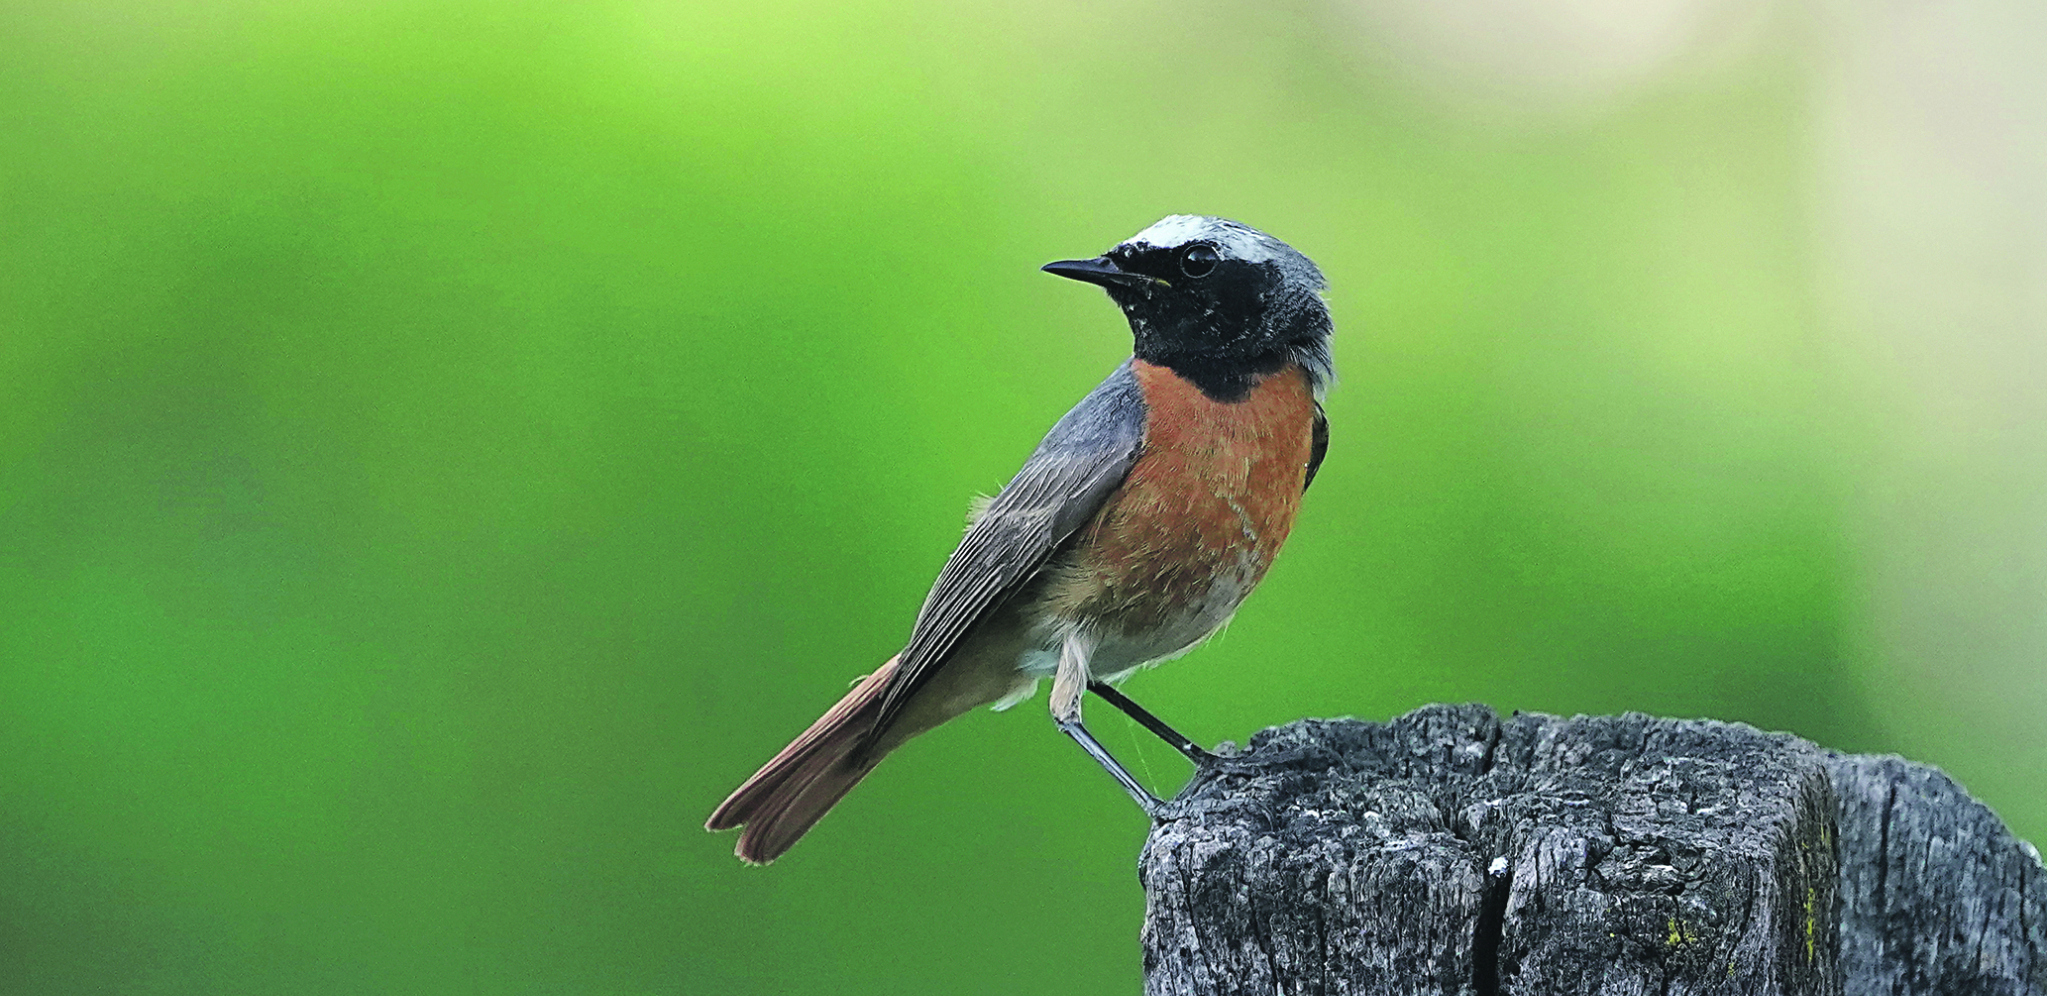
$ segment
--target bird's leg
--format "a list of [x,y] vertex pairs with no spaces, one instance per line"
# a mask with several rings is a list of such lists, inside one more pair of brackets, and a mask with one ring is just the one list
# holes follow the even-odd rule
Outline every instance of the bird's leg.
[[1064,641],[1049,698],[1053,718],[1060,729],[1075,740],[1084,751],[1115,779],[1148,816],[1159,818],[1166,805],[1151,794],[1105,749],[1083,725],[1081,719],[1081,700],[1089,685],[1088,660],[1092,648],[1078,635],[1068,635]]
[[1098,681],[1089,681],[1087,688],[1170,745],[1198,766],[1204,766],[1217,760],[1216,755],[1196,744],[1113,687]]

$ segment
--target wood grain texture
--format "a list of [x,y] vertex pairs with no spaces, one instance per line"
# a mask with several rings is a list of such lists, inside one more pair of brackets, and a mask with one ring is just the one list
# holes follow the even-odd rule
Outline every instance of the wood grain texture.
[[1307,720],[1258,734],[1244,755],[1199,776],[1179,797],[1183,817],[1156,826],[1140,861],[1148,901],[1143,936],[1148,994],[1771,994],[2037,994],[2047,990],[2047,880],[2036,854],[1938,771],[1897,759],[1835,755],[1804,741],[1735,724],[1650,718],[1518,715],[1503,721],[1481,706],[1431,706],[1385,724]]

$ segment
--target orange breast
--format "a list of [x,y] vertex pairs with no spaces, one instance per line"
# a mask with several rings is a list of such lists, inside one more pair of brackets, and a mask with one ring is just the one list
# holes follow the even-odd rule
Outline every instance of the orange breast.
[[[1314,403],[1305,374],[1293,365],[1266,377],[1239,402],[1217,402],[1167,368],[1138,361],[1133,368],[1148,407],[1143,452],[1122,487],[1084,528],[1057,594],[1067,614],[1129,633],[1159,627],[1206,626],[1199,635],[1221,624],[1263,576],[1288,535],[1300,505],[1311,446]],[[1216,617],[1206,624],[1193,616]]]

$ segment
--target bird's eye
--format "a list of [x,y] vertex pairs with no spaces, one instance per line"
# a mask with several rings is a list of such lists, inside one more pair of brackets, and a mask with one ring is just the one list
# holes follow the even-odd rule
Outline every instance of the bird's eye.
[[1220,261],[1220,255],[1214,247],[1206,243],[1195,243],[1182,250],[1180,258],[1180,268],[1187,277],[1194,278],[1204,277],[1213,271]]

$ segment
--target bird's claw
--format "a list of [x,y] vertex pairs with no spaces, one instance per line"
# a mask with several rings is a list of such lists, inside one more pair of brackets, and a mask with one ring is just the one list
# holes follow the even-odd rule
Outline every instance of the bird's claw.
[[1187,816],[1187,804],[1177,798],[1162,800],[1154,799],[1143,807],[1147,816],[1154,824],[1173,822]]

